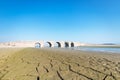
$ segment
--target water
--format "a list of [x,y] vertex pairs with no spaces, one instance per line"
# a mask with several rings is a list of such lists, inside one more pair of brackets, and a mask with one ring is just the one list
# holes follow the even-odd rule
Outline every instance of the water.
[[73,49],[78,50],[89,51],[102,52],[107,52],[116,53],[120,53],[120,48],[116,48],[104,47],[106,48],[100,47],[78,47]]

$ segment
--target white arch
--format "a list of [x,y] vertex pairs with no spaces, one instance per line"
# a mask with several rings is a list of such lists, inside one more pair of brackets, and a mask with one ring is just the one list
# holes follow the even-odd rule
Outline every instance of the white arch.
[[35,48],[40,48],[41,46],[42,45],[38,42],[35,43]]
[[70,45],[72,46],[70,47],[74,47],[74,43],[72,41]]
[[59,48],[61,48],[61,43],[59,42],[55,42],[57,43]]
[[69,42],[65,42],[64,44],[66,48],[69,47]]

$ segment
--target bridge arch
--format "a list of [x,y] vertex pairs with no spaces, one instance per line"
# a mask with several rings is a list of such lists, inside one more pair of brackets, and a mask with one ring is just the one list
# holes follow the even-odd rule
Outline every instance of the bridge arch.
[[61,47],[61,43],[60,42],[56,42],[58,45],[58,47]]
[[66,48],[69,47],[69,42],[65,42],[65,46]]
[[41,46],[42,45],[38,42],[35,43],[35,48],[40,48]]
[[46,45],[47,42],[48,46],[48,47],[52,47],[52,43],[48,41],[43,45],[47,46]]
[[74,43],[72,41],[71,43],[71,47],[74,47]]

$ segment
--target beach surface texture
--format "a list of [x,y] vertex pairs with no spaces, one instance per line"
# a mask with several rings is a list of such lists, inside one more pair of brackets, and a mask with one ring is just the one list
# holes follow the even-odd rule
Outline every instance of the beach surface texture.
[[41,49],[33,48],[0,48],[0,80],[120,80],[120,54],[109,53],[101,52],[80,51],[75,50],[63,49],[55,49],[51,48],[46,49],[46,48]]

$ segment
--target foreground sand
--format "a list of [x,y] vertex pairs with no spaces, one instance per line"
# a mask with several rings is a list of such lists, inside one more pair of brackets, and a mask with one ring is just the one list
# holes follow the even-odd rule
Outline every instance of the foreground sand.
[[32,48],[20,49],[9,48],[11,49],[3,48],[5,49],[0,49],[0,55],[3,55],[1,56],[0,57],[0,80],[120,80],[120,54],[101,53],[91,52],[83,51],[79,51],[60,49],[36,49]]

